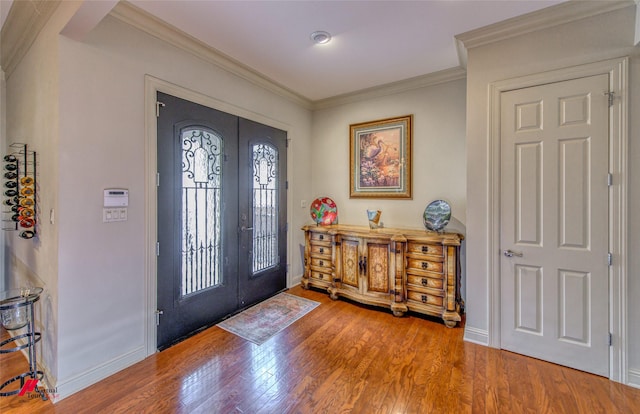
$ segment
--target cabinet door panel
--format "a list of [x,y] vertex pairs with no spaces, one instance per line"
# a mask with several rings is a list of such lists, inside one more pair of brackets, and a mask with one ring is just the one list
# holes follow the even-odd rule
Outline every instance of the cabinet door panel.
[[355,240],[343,239],[341,247],[342,251],[342,284],[348,285],[357,288],[359,287],[359,262],[360,258],[359,251],[359,240]]
[[389,261],[389,244],[381,244],[367,243],[367,291],[388,294],[390,290]]

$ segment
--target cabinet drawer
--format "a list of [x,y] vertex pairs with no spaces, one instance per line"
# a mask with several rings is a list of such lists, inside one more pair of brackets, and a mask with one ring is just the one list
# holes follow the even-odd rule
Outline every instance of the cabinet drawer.
[[315,244],[311,244],[311,254],[314,255],[322,255],[326,256],[330,258],[331,256],[331,247],[329,246]]
[[331,275],[329,274],[315,271],[311,271],[311,276],[310,274],[311,279],[324,281],[326,282],[330,282],[331,280]]
[[315,241],[326,242],[330,242],[332,238],[328,235],[324,233],[311,232],[310,240],[313,242]]
[[329,260],[320,258],[312,257],[311,260],[311,266],[317,267],[321,267],[329,269],[331,268],[331,261]]
[[422,292],[409,290],[407,292],[407,300],[413,302],[437,306],[442,308],[444,301],[443,297],[438,296]]
[[432,278],[423,276],[419,276],[408,274],[407,277],[407,281],[408,285],[411,285],[424,287],[434,289],[443,290],[444,282],[442,278]]
[[422,243],[409,242],[407,246],[407,252],[414,254],[420,254],[434,256],[443,257],[443,246],[441,245],[426,244]]
[[442,273],[443,269],[443,262],[434,262],[430,260],[424,260],[419,258],[409,257],[407,261],[408,269],[413,269],[432,272],[438,273]]

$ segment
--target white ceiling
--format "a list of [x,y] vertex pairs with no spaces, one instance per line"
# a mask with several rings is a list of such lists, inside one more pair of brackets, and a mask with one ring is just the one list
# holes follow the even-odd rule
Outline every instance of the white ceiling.
[[[314,101],[460,66],[454,35],[560,3],[565,0],[512,0],[490,1],[480,0],[358,1],[302,0],[296,1],[130,0],[132,4],[152,14],[290,90],[308,99]],[[332,42],[326,45],[314,45],[309,36],[315,30],[326,30],[334,36]],[[0,0],[0,17],[4,18],[10,0]]]

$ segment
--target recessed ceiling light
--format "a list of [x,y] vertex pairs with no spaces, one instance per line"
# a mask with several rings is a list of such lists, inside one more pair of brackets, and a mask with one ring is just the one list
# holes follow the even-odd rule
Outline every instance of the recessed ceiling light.
[[325,44],[331,41],[331,34],[325,31],[316,31],[312,33],[311,32],[310,38],[317,44]]

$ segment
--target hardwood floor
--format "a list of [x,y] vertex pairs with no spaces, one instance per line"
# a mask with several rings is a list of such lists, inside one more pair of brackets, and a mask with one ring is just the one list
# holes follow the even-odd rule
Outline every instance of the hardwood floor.
[[[640,391],[596,376],[507,352],[464,342],[462,328],[448,329],[441,322],[412,315],[397,319],[389,313],[342,300],[332,302],[325,293],[295,287],[288,292],[322,302],[320,306],[260,347],[216,327],[211,328],[145,360],[55,404],[17,396],[0,398],[0,413],[13,413],[355,413],[640,413]],[[24,371],[25,361],[19,353],[0,355],[0,379]]]

